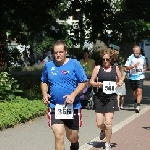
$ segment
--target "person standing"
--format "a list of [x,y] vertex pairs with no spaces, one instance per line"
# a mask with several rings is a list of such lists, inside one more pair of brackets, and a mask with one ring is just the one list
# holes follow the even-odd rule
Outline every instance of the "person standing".
[[43,98],[43,100],[44,104],[48,104],[48,122],[52,129],[54,134],[55,140],[55,150],[65,150],[64,141],[64,130],[66,131],[66,135],[67,139],[71,142],[70,150],[78,150],[79,148],[79,144],[78,140],[79,136],[78,134],[80,125],[81,125],[81,105],[79,97],[79,95],[86,86],[87,84],[87,78],[83,69],[81,65],[78,61],[74,59],[66,58],[67,53],[67,49],[66,44],[61,40],[57,40],[59,41],[56,41],[53,47],[54,53],[54,60],[46,63],[44,67],[42,72],[41,83],[41,87]]
[[89,51],[86,49],[85,49],[83,54],[84,56],[84,58],[80,60],[80,62],[87,76],[90,78],[92,74],[92,72],[95,66],[95,61],[94,60],[89,58]]
[[140,47],[138,46],[134,46],[133,50],[133,54],[131,55],[130,55],[125,64],[126,69],[129,70],[129,79],[130,83],[133,93],[133,97],[135,101],[134,108],[135,108],[135,112],[138,113],[139,113],[140,109],[140,105],[142,98],[143,79],[145,78],[144,72],[145,74],[146,70],[146,62],[145,57],[140,54],[141,50],[140,52]]
[[124,67],[119,61],[118,66],[121,73],[121,77],[123,82],[122,86],[116,88],[116,91],[118,103],[118,107],[121,109],[125,108],[124,107],[124,100],[126,93],[126,89],[125,82],[124,82],[126,74],[125,71]]
[[[121,79],[121,74],[119,70],[118,66],[114,65],[114,60],[118,59],[117,58],[117,52],[109,48],[106,49],[101,51],[100,53],[100,57],[101,57],[103,62],[102,65],[95,66],[92,75],[90,82],[90,83],[93,87],[97,87],[97,92],[95,92],[95,104],[96,120],[98,128],[102,129],[101,130],[100,135],[100,140],[102,140],[106,137],[105,150],[111,150],[110,141],[112,133],[112,121],[114,113],[114,111],[116,111],[118,110],[118,106],[116,92],[116,86],[120,86],[124,83],[123,82]],[[117,84],[116,82],[116,76],[118,80]]]

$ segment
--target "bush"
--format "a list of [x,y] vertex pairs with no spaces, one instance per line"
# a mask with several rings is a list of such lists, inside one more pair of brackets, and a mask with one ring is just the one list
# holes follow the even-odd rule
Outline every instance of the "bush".
[[10,101],[0,102],[0,130],[1,130],[5,128],[13,127],[15,125],[19,123],[25,123],[25,122],[30,120],[36,117],[45,115],[46,113],[46,109],[47,107],[41,102],[43,101],[38,100],[34,100],[30,101],[26,99],[18,98],[16,99],[18,100]]
[[10,76],[11,75],[6,72],[1,72],[0,75],[0,94],[1,92],[0,96],[0,100],[11,100],[15,99],[16,95],[14,94],[21,92],[23,91],[19,90],[19,84],[17,82],[17,80],[16,80]]
[[20,89],[24,92],[20,95],[24,98],[33,99],[41,99],[42,97],[41,98],[40,82],[41,73],[43,72],[39,71],[21,71],[19,72],[10,72],[11,75],[16,79],[17,79],[19,84],[20,84]]

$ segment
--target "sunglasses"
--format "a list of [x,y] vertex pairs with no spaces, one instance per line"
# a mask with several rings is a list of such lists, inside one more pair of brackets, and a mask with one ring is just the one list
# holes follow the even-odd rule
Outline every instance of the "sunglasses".
[[110,61],[110,58],[103,58],[103,61]]

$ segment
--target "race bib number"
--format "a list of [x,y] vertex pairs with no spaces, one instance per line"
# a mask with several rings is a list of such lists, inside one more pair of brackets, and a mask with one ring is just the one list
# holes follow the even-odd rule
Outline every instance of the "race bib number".
[[143,71],[143,66],[137,66],[136,69],[136,73],[142,73]]
[[74,117],[73,104],[66,104],[68,105],[62,104],[56,104],[55,109],[55,119],[73,119]]
[[116,93],[116,82],[110,81],[103,81],[103,92],[106,94],[111,94]]

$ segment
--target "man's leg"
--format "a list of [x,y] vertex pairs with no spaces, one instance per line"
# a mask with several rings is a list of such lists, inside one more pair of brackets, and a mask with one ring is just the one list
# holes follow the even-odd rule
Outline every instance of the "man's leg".
[[78,134],[79,130],[77,130],[69,129],[66,125],[65,129],[66,131],[66,135],[67,139],[71,142],[70,150],[78,150],[79,148],[79,144],[78,140],[79,138]]
[[64,125],[63,121],[59,119],[55,119],[55,110],[53,109],[49,109],[48,114],[48,121],[49,125],[52,129],[55,137],[55,150],[65,150],[64,143]]
[[78,140],[79,138],[78,134],[79,132],[79,128],[81,125],[82,120],[81,122],[82,116],[80,108],[79,110],[74,110],[74,119],[69,119],[64,121],[65,126],[66,134],[67,139],[71,142],[70,150],[78,150],[79,148],[79,144]]
[[143,84],[143,80],[138,80],[137,83],[137,105],[136,112],[139,113],[140,109],[140,105],[142,98],[142,92]]
[[51,128],[52,128],[55,138],[55,150],[65,150],[64,141],[64,125],[62,124],[53,124]]
[[134,107],[135,109],[137,106],[137,81],[135,80],[128,80],[130,81],[130,85],[132,90],[133,97],[135,102]]
[[142,89],[138,88],[137,91],[137,106],[139,104],[140,105],[142,98]]

